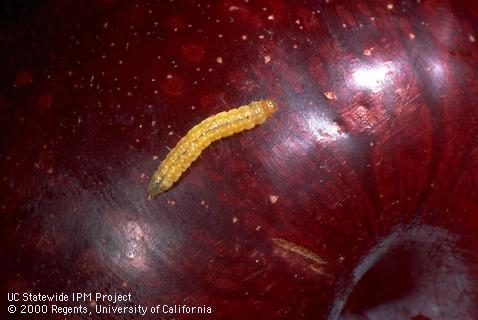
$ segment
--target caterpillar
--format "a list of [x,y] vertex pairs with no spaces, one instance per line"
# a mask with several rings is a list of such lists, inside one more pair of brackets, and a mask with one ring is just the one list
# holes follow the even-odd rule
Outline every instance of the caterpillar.
[[167,155],[153,174],[147,189],[150,198],[153,198],[171,188],[173,185],[189,167],[199,156],[203,150],[213,142],[223,138],[245,130],[251,129],[256,125],[261,124],[275,112],[277,111],[277,106],[275,102],[267,98],[266,100],[254,101],[249,104],[213,115],[205,119],[188,131],[188,132]]

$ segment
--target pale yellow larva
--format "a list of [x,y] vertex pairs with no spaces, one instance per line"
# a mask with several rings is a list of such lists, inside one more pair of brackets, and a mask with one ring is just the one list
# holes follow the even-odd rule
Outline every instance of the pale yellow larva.
[[147,190],[151,198],[154,197],[170,188],[179,179],[182,174],[209,144],[217,140],[254,127],[256,125],[261,124],[271,115],[277,110],[277,104],[271,100],[262,100],[251,102],[250,104],[216,114],[205,119],[191,129],[177,144],[167,155],[154,173],[152,177]]

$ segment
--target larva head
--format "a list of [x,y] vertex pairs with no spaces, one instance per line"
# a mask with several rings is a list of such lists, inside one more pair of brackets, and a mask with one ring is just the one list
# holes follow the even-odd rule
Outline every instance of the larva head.
[[276,112],[277,110],[277,105],[274,101],[270,99],[265,99],[267,100],[262,100],[259,102],[261,107],[261,108],[266,115],[269,116]]
[[162,179],[158,179],[154,176],[153,176],[147,188],[147,192],[148,192],[150,198],[153,198],[164,192],[170,188],[170,186],[166,186],[166,185],[160,181]]

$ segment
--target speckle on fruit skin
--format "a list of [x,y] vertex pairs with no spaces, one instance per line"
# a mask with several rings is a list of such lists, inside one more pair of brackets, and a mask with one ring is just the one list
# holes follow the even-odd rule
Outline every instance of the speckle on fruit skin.
[[279,197],[280,196],[275,195],[271,195],[270,194],[269,199],[272,204],[274,204],[278,201]]
[[331,91],[326,91],[328,92],[324,92],[325,97],[330,100],[337,100],[337,97],[335,93]]

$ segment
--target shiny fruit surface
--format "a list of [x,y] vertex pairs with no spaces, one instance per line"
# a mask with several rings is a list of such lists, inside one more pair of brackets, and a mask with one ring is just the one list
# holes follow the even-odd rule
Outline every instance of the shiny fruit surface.
[[[107,314],[94,312],[101,300],[83,303],[93,315],[48,313],[34,319],[228,319],[478,319],[478,11],[476,1],[417,0],[413,1],[308,1],[260,0],[188,1],[53,0],[47,1],[6,1],[0,5],[0,178],[2,291],[42,293],[131,293],[133,304],[151,307],[159,305],[210,306],[213,314]],[[262,125],[211,145],[170,190],[148,202],[146,188],[151,175],[168,152],[191,127],[210,115],[258,100],[271,98],[278,103],[278,111]]]

